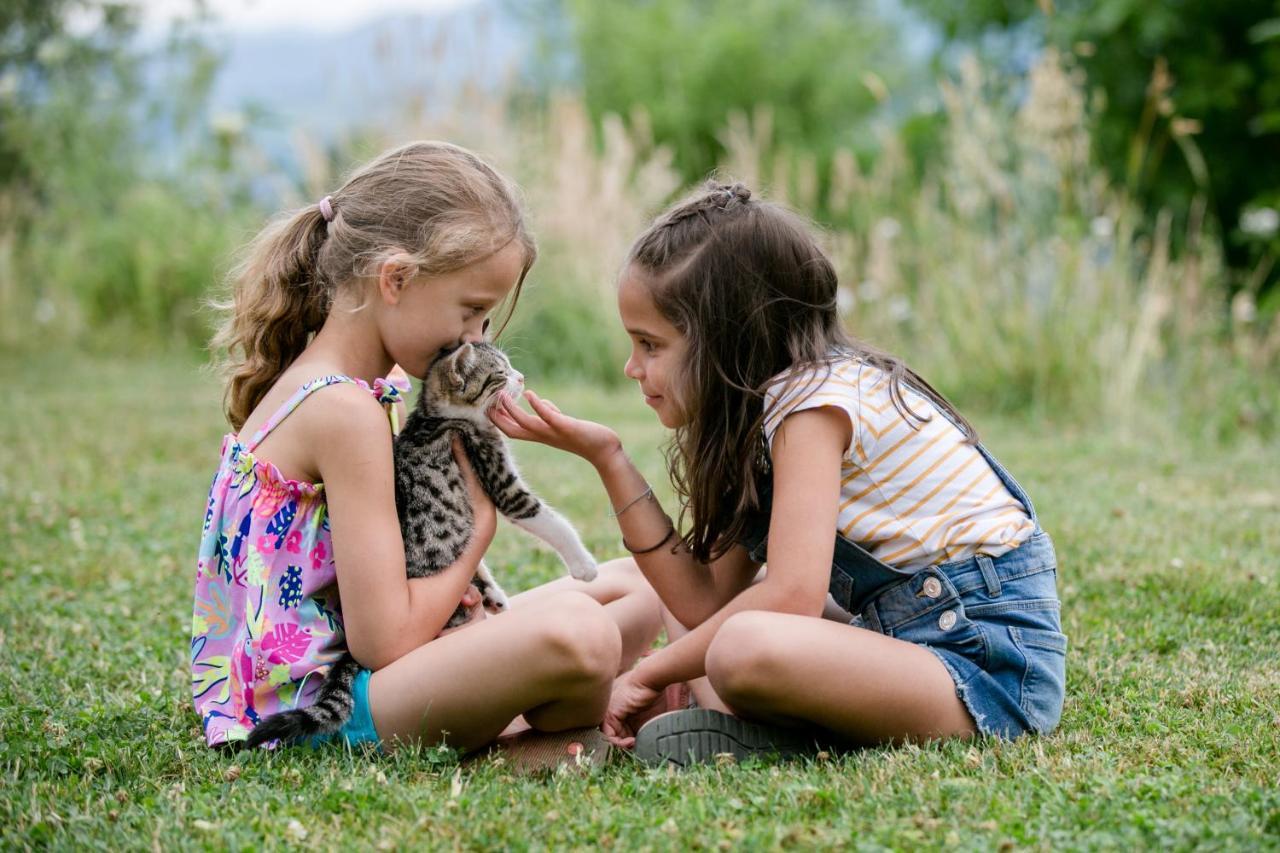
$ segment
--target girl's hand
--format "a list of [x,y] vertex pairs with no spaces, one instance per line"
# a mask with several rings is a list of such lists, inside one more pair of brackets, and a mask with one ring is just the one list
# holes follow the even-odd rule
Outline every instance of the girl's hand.
[[503,393],[489,412],[490,419],[508,437],[542,443],[581,456],[599,469],[615,454],[621,451],[622,445],[617,433],[601,424],[565,415],[553,403],[541,399],[533,392],[526,389],[525,393],[534,414],[526,413],[513,398]]
[[488,617],[488,613],[482,605],[482,596],[475,584],[470,584],[467,589],[460,603],[468,612],[467,620],[459,625],[444,629],[438,634],[437,638],[466,628]]
[[635,742],[635,731],[631,722],[632,717],[653,705],[662,691],[644,683],[636,675],[636,670],[631,670],[617,678],[614,683],[612,694],[602,724],[602,731],[611,743],[622,748],[632,748]]

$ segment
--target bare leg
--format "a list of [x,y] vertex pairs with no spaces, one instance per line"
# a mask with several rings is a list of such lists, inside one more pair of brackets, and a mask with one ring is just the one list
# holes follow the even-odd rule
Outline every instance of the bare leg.
[[585,595],[569,592],[549,597],[536,608],[522,608],[488,618],[430,642],[371,675],[370,704],[375,727],[388,750],[398,742],[448,743],[463,750],[478,747],[492,741],[513,718],[521,713],[534,728],[552,731],[597,724],[602,718],[619,664],[621,644],[618,628],[600,604]]
[[[687,682],[698,707],[732,713],[724,701],[717,695],[708,678],[704,676]],[[662,612],[662,617],[667,633],[668,643],[674,642],[691,630],[678,621],[664,606]]]
[[716,693],[741,716],[782,723],[808,720],[857,743],[869,744],[972,735],[976,732],[973,720],[956,693],[956,685],[942,663],[925,648],[871,631],[817,618],[752,610],[730,616],[712,641],[706,659],[708,678]]
[[622,651],[619,672],[629,669],[642,653],[650,648],[662,628],[659,599],[631,558],[622,558],[599,565],[599,576],[592,582],[582,582],[567,576],[521,593],[511,599],[512,609],[516,610],[543,601],[546,596],[572,591],[584,593],[603,605],[606,613],[616,624],[622,639]]

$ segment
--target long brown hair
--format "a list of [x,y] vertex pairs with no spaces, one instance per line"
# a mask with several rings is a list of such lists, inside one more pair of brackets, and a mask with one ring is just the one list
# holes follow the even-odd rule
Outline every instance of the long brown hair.
[[213,304],[225,317],[211,344],[225,355],[222,365],[226,380],[224,413],[237,431],[283,371],[297,358],[324,323],[338,289],[375,272],[385,260],[398,260],[414,274],[446,274],[487,258],[514,240],[523,246],[526,260],[511,303],[512,308],[536,253],[516,187],[474,153],[446,142],[416,141],[388,151],[350,175],[342,187],[327,197],[332,221],[327,221],[319,203],[277,216],[252,242],[229,276],[230,299]]
[[901,392],[904,381],[954,418],[969,441],[976,441],[975,431],[944,397],[897,358],[851,338],[842,327],[837,310],[837,277],[834,267],[818,245],[811,223],[779,204],[755,199],[744,185],[710,182],[700,191],[669,208],[633,243],[626,266],[640,270],[659,311],[688,340],[687,358],[674,380],[673,397],[685,417],[666,451],[672,484],[683,501],[681,524],[684,545],[701,561],[716,559],[742,538],[748,515],[762,507],[762,491],[771,472],[763,432],[765,390],[784,374],[783,394],[811,368],[830,371],[833,358],[854,357],[887,373],[894,406],[915,428],[927,419],[911,410]]

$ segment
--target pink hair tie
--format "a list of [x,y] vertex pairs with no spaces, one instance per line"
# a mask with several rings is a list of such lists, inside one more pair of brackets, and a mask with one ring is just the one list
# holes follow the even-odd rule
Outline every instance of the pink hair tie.
[[319,201],[319,208],[321,213],[326,222],[332,222],[334,218],[334,212],[331,203],[331,197],[327,195]]

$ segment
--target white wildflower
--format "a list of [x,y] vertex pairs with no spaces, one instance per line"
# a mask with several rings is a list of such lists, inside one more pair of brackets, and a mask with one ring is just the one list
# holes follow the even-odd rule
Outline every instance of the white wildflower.
[[210,126],[214,133],[222,136],[235,137],[241,135],[247,127],[247,121],[243,113],[238,111],[225,111],[213,115],[210,120]]
[[1236,324],[1245,325],[1254,321],[1257,316],[1257,306],[1252,294],[1245,290],[1240,290],[1233,298],[1231,304],[1232,319]]
[[34,315],[35,321],[40,325],[48,325],[53,321],[56,315],[56,308],[52,300],[46,298],[42,298],[35,304]]
[[1263,207],[1249,209],[1243,212],[1240,219],[1240,229],[1250,236],[1266,239],[1274,236],[1280,228],[1280,212],[1270,207]]
[[303,825],[296,819],[291,819],[288,823],[285,831],[287,836],[294,841],[301,841],[305,839],[307,835],[307,831]]
[[845,314],[852,310],[855,302],[854,295],[846,287],[839,287],[836,294],[837,308],[840,314]]
[[874,236],[879,239],[885,241],[890,241],[897,237],[901,232],[901,227],[898,221],[891,217],[886,217],[877,221],[874,227]]
[[888,311],[890,318],[896,322],[902,323],[910,319],[913,313],[911,303],[907,298],[899,296],[894,298],[889,304]]
[[71,52],[71,46],[67,39],[55,36],[43,41],[37,49],[37,60],[42,64],[47,66],[58,65],[69,57]]

